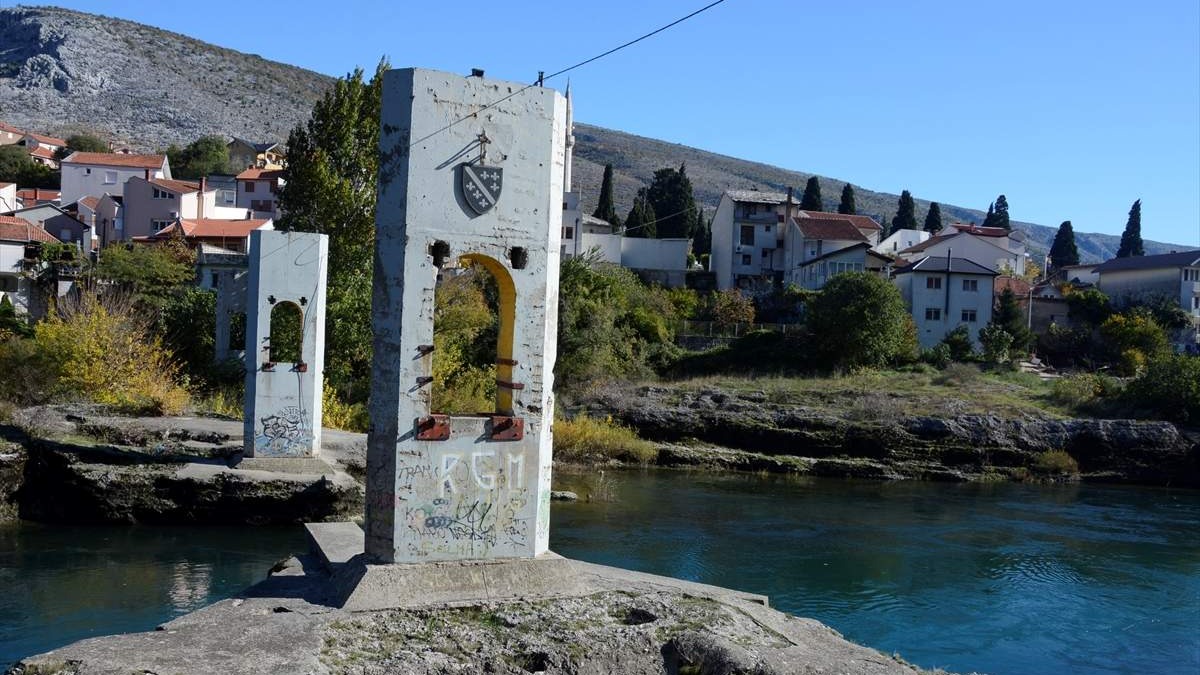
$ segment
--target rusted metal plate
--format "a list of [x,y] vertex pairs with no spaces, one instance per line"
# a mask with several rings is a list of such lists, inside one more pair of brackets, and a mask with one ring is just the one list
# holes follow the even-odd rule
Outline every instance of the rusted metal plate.
[[524,435],[524,418],[504,416],[492,416],[491,421],[492,421],[490,439],[494,441],[513,441],[522,440]]
[[515,383],[497,379],[497,386],[501,388],[512,390],[523,390],[525,386],[523,383]]
[[416,420],[416,439],[424,441],[441,441],[448,440],[451,434],[450,419],[449,415],[439,414],[433,414],[427,416],[421,417]]

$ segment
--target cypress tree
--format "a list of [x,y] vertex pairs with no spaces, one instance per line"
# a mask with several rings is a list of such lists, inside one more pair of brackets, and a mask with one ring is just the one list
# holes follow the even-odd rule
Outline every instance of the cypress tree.
[[[694,227],[696,207],[692,185],[686,173],[686,166],[682,163],[678,170],[671,168],[658,169],[646,194],[647,204],[651,207],[651,211],[663,220],[655,227],[656,233],[647,236],[667,238],[689,238]],[[652,215],[649,220],[655,220]]]
[[1013,336],[1012,351],[1017,352],[1022,352],[1029,348],[1033,336],[1027,325],[1028,320],[1026,314],[1019,305],[1015,294],[1011,288],[1006,287],[997,298],[995,309],[991,323],[997,325]]
[[911,193],[907,190],[903,190],[898,202],[898,209],[896,214],[892,220],[891,233],[901,229],[917,229],[917,223],[915,215],[915,203]]
[[1079,263],[1079,255],[1071,221],[1067,220],[1060,225],[1050,249],[1049,254],[1052,266],[1056,269],[1069,265],[1075,265]]
[[643,238],[655,238],[657,234],[657,224],[654,222],[656,218],[654,209],[650,202],[647,188],[639,188],[631,209],[625,221],[625,236]]
[[823,211],[823,205],[819,182],[817,176],[813,176],[808,179],[800,205],[800,210],[811,211]]
[[838,207],[837,213],[841,214],[856,215],[856,210],[855,195],[853,187],[847,182],[842,189],[841,200]]
[[1116,257],[1122,257],[1141,256],[1145,255],[1141,234],[1140,211],[1140,198],[1132,204]]
[[697,220],[693,236],[693,254],[700,255],[711,253],[711,221],[704,218],[703,213],[698,211],[697,216]]
[[611,163],[605,165],[597,208],[592,215],[609,223],[613,226],[613,231],[619,231],[621,220],[615,209],[614,203],[613,168]]
[[931,202],[930,207],[927,213],[924,223],[924,230],[931,233],[936,233],[943,228],[942,217],[940,211],[940,205],[936,202]]
[[994,201],[989,206],[987,213],[984,219],[980,224],[983,227],[991,227],[994,220],[995,213],[994,210]]
[[995,216],[996,226],[1007,230],[1011,230],[1011,224],[1009,216],[1009,208],[1005,195],[1000,194],[995,203]]

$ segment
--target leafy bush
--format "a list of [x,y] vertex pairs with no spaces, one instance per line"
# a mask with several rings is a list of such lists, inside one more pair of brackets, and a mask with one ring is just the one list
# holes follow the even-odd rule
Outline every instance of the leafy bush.
[[795,374],[811,370],[813,366],[807,340],[797,334],[786,334],[770,331],[754,331],[723,346],[705,352],[685,354],[661,372],[672,377],[687,377],[728,373],[736,373],[744,375],[763,374]]
[[1051,386],[1051,399],[1063,405],[1076,408],[1088,406],[1110,399],[1120,393],[1121,389],[1119,382],[1110,376],[1098,373],[1078,373],[1054,380]]
[[599,420],[582,415],[570,420],[564,419],[556,420],[553,427],[553,446],[556,459],[571,461],[589,461],[613,459],[647,464],[657,456],[657,450],[654,444],[638,437],[635,431],[608,418]]
[[1044,476],[1052,477],[1059,476],[1077,476],[1079,472],[1078,462],[1069,454],[1061,449],[1042,452],[1035,460],[1031,468],[1034,473]]
[[981,371],[975,364],[951,363],[938,375],[933,378],[932,383],[945,386],[961,386],[979,381],[981,377]]
[[188,401],[188,393],[179,382],[179,371],[169,352],[131,302],[111,297],[100,299],[87,292],[74,302],[64,303],[58,314],[52,315],[35,327],[33,339],[10,341],[0,353],[0,370],[18,375],[4,378],[3,394],[13,400],[36,403],[59,399],[83,399],[116,406],[131,412],[155,414],[180,414]]
[[1154,319],[1152,313],[1144,308],[1135,308],[1122,313],[1112,315],[1100,325],[1100,333],[1113,357],[1118,363],[1123,375],[1136,375],[1147,360],[1155,358],[1169,352],[1169,344],[1165,332]]
[[1013,342],[1013,336],[997,324],[990,323],[980,331],[980,340],[982,345],[985,360],[991,363],[1006,363],[1010,361],[1010,348]]
[[330,383],[326,382],[322,394],[322,426],[330,428],[359,432],[366,432],[369,425],[369,412],[366,403],[346,403],[341,400]]
[[438,285],[435,300],[431,409],[441,413],[478,413],[495,409],[496,387],[496,372],[495,367],[498,321],[493,278],[486,270],[477,266],[457,275],[445,277]]
[[942,341],[933,347],[922,352],[922,360],[940,370],[945,368],[953,361],[951,347]]
[[736,324],[749,324],[754,322],[755,316],[755,309],[753,301],[739,290],[735,289],[729,289],[713,293],[711,313],[713,320],[717,325],[724,327],[732,326]]
[[939,344],[946,345],[949,351],[950,357],[953,361],[965,362],[973,359],[975,355],[974,346],[970,337],[969,329],[964,325],[960,325],[950,331],[948,331]]
[[815,343],[816,351],[830,367],[851,368],[861,366],[875,367],[915,359],[918,350],[912,320],[897,288],[877,275],[865,272],[850,272],[835,276],[826,284],[821,293],[808,304],[807,322]]
[[1153,415],[1182,424],[1200,425],[1200,357],[1173,354],[1161,356],[1150,361],[1141,375],[1129,383],[1124,393],[1124,399],[1131,408],[1148,412]]

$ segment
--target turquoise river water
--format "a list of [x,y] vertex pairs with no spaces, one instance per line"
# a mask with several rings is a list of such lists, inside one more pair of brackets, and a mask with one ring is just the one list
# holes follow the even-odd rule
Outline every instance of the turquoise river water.
[[[851,639],[903,657],[923,667],[1002,674],[1200,673],[1200,492],[1099,486],[957,485],[935,483],[808,480],[651,471],[609,474],[607,489],[581,485],[581,492],[609,493],[610,500],[553,505],[552,549],[571,557],[767,594],[776,608],[826,622]],[[0,529],[0,668],[18,658],[89,636],[150,629],[161,622],[235,593],[263,576],[272,563],[304,546],[301,528],[240,528],[58,527],[24,524]]]

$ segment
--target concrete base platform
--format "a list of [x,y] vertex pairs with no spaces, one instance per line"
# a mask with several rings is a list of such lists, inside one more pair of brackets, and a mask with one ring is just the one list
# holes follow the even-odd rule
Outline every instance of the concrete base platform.
[[234,463],[231,468],[243,470],[260,471],[314,475],[326,475],[332,477],[336,471],[335,467],[320,457],[245,457]]
[[738,600],[768,607],[768,597],[714,586],[567,559],[552,552],[534,558],[394,564],[371,564],[363,553],[364,532],[354,522],[305,524],[312,551],[330,574],[330,600],[333,605],[348,611],[403,609],[437,605],[475,604],[486,601],[580,597],[603,591],[668,588],[696,596],[722,600]]

